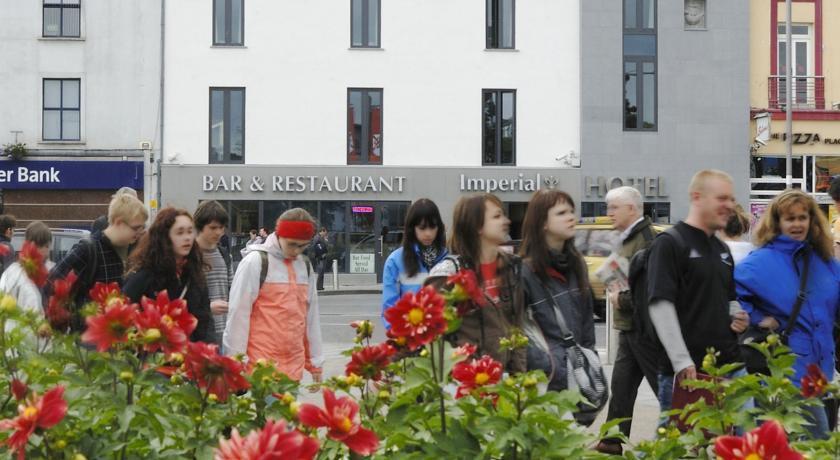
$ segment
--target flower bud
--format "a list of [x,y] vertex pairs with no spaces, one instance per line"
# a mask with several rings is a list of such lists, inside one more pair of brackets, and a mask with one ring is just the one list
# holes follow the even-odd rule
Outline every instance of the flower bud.
[[10,314],[14,313],[17,309],[17,303],[14,297],[8,295],[4,295],[0,301],[0,311],[6,314]]
[[169,355],[168,360],[169,362],[173,364],[178,365],[182,364],[184,361],[184,356],[182,353],[174,352]]
[[290,404],[290,411],[292,415],[293,416],[297,416],[298,413],[300,409],[300,403],[296,401]]
[[526,388],[532,388],[536,386],[537,384],[537,379],[533,377],[529,376],[524,379],[523,386]]
[[295,402],[295,398],[291,393],[287,392],[285,392],[282,396],[281,401],[285,404],[289,405],[294,402]]
[[87,460],[87,459],[83,454],[79,453],[77,453],[73,458],[73,460]]
[[41,338],[48,338],[52,336],[53,335],[53,331],[49,323],[43,322],[45,323],[40,324],[40,325],[37,330],[37,335]]
[[49,371],[48,369],[47,375],[51,377],[57,377],[59,376],[59,372],[58,371],[54,369],[50,369]]
[[516,383],[515,379],[509,377],[504,380],[504,382],[505,386],[513,388],[511,387],[513,387],[517,384]]
[[161,336],[161,331],[156,328],[151,328],[146,330],[144,334],[143,340],[147,343],[152,343],[160,340]]
[[267,359],[263,358],[261,358],[256,361],[256,365],[259,367],[268,367],[269,363]]
[[379,399],[382,400],[389,400],[391,396],[390,392],[387,390],[381,390],[378,395]]
[[67,443],[65,440],[61,439],[60,439],[56,441],[55,446],[58,449],[62,450],[67,447]]
[[183,377],[179,374],[173,374],[170,378],[170,382],[175,385],[179,385],[183,383]]
[[194,417],[194,422],[197,423],[201,423],[203,419],[203,417],[199,415]]
[[779,342],[779,336],[776,334],[770,334],[766,339],[766,343],[770,346],[774,346],[778,344]]
[[119,379],[124,382],[128,383],[133,381],[134,380],[134,376],[133,372],[129,371],[121,371],[119,375]]
[[421,350],[420,355],[422,357],[427,357],[429,356],[429,352],[427,348],[423,348],[425,349]]
[[215,394],[212,393],[208,395],[208,401],[212,403],[214,403],[218,401],[218,396]]
[[659,427],[657,431],[657,433],[661,436],[665,435],[667,432],[667,430],[663,427]]

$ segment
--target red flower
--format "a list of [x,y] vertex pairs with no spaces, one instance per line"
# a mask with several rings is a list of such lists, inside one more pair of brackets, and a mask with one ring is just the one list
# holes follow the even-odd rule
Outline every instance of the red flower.
[[10,384],[10,389],[12,393],[16,400],[20,401],[24,399],[28,392],[28,386],[23,382],[16,378],[14,378]]
[[326,427],[328,431],[328,438],[344,443],[352,451],[360,455],[370,455],[378,448],[379,440],[375,433],[362,427],[360,423],[358,404],[349,397],[336,398],[333,392],[328,389],[324,389],[324,410],[312,404],[303,404],[300,409],[298,417],[301,423],[312,428]]
[[395,338],[405,338],[409,349],[414,350],[432,341],[445,332],[447,327],[444,311],[445,300],[433,287],[428,286],[415,293],[407,293],[393,306],[385,311],[385,318],[391,325],[390,334]]
[[[495,360],[488,355],[484,355],[481,359],[456,363],[453,368],[452,373],[453,378],[461,383],[456,392],[456,399],[470,394],[475,390],[481,387],[498,383],[503,373],[503,367],[501,363]],[[481,396],[486,395],[482,392]]]
[[12,451],[17,451],[19,459],[24,459],[26,443],[37,428],[46,429],[58,424],[66,415],[68,404],[63,398],[64,387],[57,386],[40,397],[36,393],[23,404],[19,405],[18,409],[19,415],[15,418],[0,421],[0,430],[15,430],[5,443]]
[[310,460],[316,455],[319,448],[318,441],[295,430],[287,431],[285,421],[276,421],[268,420],[263,430],[254,430],[243,439],[234,428],[230,440],[222,440],[215,454],[215,460]]
[[120,301],[118,302],[113,302],[100,313],[86,319],[87,329],[82,336],[82,340],[86,343],[95,344],[98,351],[103,352],[108,350],[116,343],[126,343],[128,340],[128,333],[130,328],[135,324],[138,313],[136,304],[127,304]]
[[161,291],[154,302],[144,296],[141,301],[143,309],[136,319],[136,325],[145,349],[150,352],[163,351],[167,354],[185,351],[189,336],[194,330],[197,324],[197,319],[189,313],[183,300],[177,299],[170,302],[166,291]]
[[483,306],[485,301],[484,296],[479,286],[477,277],[474,271],[467,269],[461,269],[454,275],[448,277],[447,284],[452,285],[450,293],[455,302],[460,302],[470,300],[479,306]]
[[226,401],[229,394],[248,389],[250,385],[242,374],[246,368],[243,363],[226,356],[217,354],[217,346],[200,342],[190,342],[187,347],[187,353],[185,359],[186,377],[197,382],[199,388],[207,389],[209,393],[214,395],[222,402]]
[[352,353],[351,360],[346,367],[346,375],[355,374],[367,379],[378,380],[381,378],[381,372],[387,367],[390,362],[390,357],[395,354],[395,350],[389,343],[382,343],[378,345],[366,347],[361,350]]
[[477,349],[477,345],[466,343],[465,344],[453,350],[452,357],[453,355],[453,359],[459,357],[464,357],[468,358],[476,353]]
[[91,301],[95,302],[99,305],[100,311],[108,307],[113,303],[118,302],[126,303],[129,300],[123,295],[117,282],[107,283],[97,282],[89,292],[89,297]]
[[719,436],[715,442],[715,453],[720,460],[759,460],[763,459],[784,460],[800,460],[804,457],[789,446],[787,437],[782,426],[776,421],[770,420],[765,422],[759,427],[741,437],[735,436]]
[[21,250],[18,255],[18,262],[30,279],[40,288],[45,285],[48,277],[48,271],[45,265],[44,257],[39,251],[37,245],[30,241],[25,241]]
[[807,374],[801,378],[801,395],[806,398],[815,397],[819,397],[824,394],[829,383],[825,375],[818,365],[812,363],[807,366]]
[[75,272],[71,270],[64,279],[55,279],[52,284],[52,294],[48,301],[48,306],[46,312],[46,316],[51,326],[58,330],[65,330],[69,324],[70,318],[70,312],[67,307],[72,305],[72,290],[78,278]]

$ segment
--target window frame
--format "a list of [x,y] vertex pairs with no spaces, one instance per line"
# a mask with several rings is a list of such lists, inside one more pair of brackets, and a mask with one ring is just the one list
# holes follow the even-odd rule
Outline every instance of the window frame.
[[[225,42],[216,42],[217,30],[216,24],[217,10],[217,1],[213,0],[212,29],[212,45],[220,47],[240,47],[244,46],[245,27],[245,0],[222,0],[225,6],[225,21]],[[233,22],[231,18],[232,4],[235,1],[240,2],[240,31],[241,39],[238,43],[231,40]]]
[[[625,22],[627,11],[627,0],[622,0],[622,58],[621,73],[622,95],[621,114],[622,130],[626,132],[658,132],[658,117],[658,0],[650,0],[653,10],[653,27],[641,27],[643,16],[645,0],[636,0],[636,10],[635,21],[636,27],[626,27]],[[635,64],[636,88],[636,113],[637,127],[632,128],[627,126],[625,107],[626,95],[626,66],[630,63]],[[653,127],[643,127],[645,114],[643,110],[644,98],[644,63],[653,63]],[[625,45],[628,36],[652,36],[654,40],[654,55],[628,55]]]
[[376,0],[377,6],[377,39],[374,45],[366,44],[370,42],[368,32],[370,28],[369,21],[370,4],[371,0],[361,0],[362,4],[361,25],[362,41],[363,45],[354,45],[353,41],[354,23],[354,0],[350,0],[350,47],[354,49],[377,49],[381,48],[382,39],[381,35],[382,15],[382,0]]
[[[517,166],[517,90],[508,88],[483,88],[481,94],[481,154],[482,166]],[[495,93],[496,97],[499,102],[496,106],[495,163],[489,163],[485,161],[485,137],[484,102],[485,96],[489,93]],[[502,108],[503,110],[502,97],[503,93],[512,93],[513,97],[513,114],[512,118],[513,122],[512,131],[513,136],[512,149],[512,163],[502,163]]]
[[[245,164],[246,152],[246,109],[247,105],[246,96],[246,87],[236,87],[222,86],[220,87],[210,87],[208,95],[209,99],[208,109],[208,164]],[[231,105],[230,98],[233,91],[242,91],[242,156],[241,160],[234,160],[231,158],[230,145],[231,115]],[[222,161],[214,160],[212,149],[213,123],[213,95],[214,91],[223,91],[223,108],[224,138],[222,146],[223,154]]]
[[[41,119],[42,123],[41,140],[47,142],[80,142],[82,137],[81,97],[82,89],[81,78],[42,78],[42,110]],[[64,112],[78,112],[79,116],[79,129],[77,138],[64,138],[63,124],[64,118]],[[65,81],[73,81],[78,82],[77,108],[64,108],[64,101],[63,90]],[[47,111],[55,112],[59,112],[59,132],[60,134],[58,138],[45,138],[45,115]],[[59,97],[60,107],[46,107],[46,103],[45,90],[47,81],[58,81],[60,90]]]
[[[352,92],[357,91],[362,91],[362,112],[367,115],[366,120],[363,124],[359,143],[360,159],[357,161],[351,161],[350,156],[350,140],[349,135],[351,128],[349,117],[347,116],[345,134],[345,152],[347,165],[384,165],[384,88],[378,87],[348,87],[346,95],[346,113],[349,113],[351,97]],[[369,143],[370,132],[371,128],[370,123],[370,117],[371,111],[368,97],[365,97],[371,92],[379,92],[380,102],[380,149],[379,162],[371,162],[369,154],[370,147]]]
[[[61,3],[53,3],[49,4],[42,0],[42,38],[81,38],[81,24],[82,20],[81,7],[82,0],[78,0],[78,4],[68,4],[64,2],[67,0],[60,0]],[[79,9],[78,20],[78,35],[66,35],[64,32],[64,15],[65,9]],[[46,12],[47,8],[59,10],[59,35],[46,35]]]
[[[490,21],[492,13],[495,11],[499,17],[500,6],[499,2],[505,0],[485,0],[485,7],[486,12],[485,17],[485,49],[516,49],[516,0],[510,0],[511,4],[511,16],[510,20],[511,34],[511,46],[498,46],[501,41],[500,35],[502,28],[497,25],[499,21],[493,21],[495,33],[491,33]],[[493,41],[493,40],[495,40],[495,47]]]

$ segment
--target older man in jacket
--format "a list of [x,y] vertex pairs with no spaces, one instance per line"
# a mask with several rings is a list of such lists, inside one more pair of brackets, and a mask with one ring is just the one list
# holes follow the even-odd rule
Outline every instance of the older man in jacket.
[[[609,404],[607,421],[622,418],[628,419],[619,425],[621,432],[629,438],[635,402],[639,386],[643,378],[647,380],[654,392],[658,390],[657,379],[658,369],[657,352],[644,342],[639,340],[632,323],[633,309],[632,298],[629,291],[608,290],[608,296],[613,309],[613,327],[619,331],[618,350],[611,380],[611,399]],[[629,260],[637,252],[647,247],[654,238],[656,233],[649,218],[643,216],[643,204],[641,194],[635,188],[624,186],[609,191],[606,197],[608,215],[612,220],[615,229],[620,232],[621,244],[617,254]],[[595,447],[599,452],[620,455],[623,447],[618,439],[608,438],[603,440]]]

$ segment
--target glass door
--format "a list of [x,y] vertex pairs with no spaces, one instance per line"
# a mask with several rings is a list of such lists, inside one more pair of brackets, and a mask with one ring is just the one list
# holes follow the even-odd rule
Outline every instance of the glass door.
[[[810,29],[808,25],[794,25],[792,27],[792,46],[793,82],[792,95],[795,107],[811,107],[815,100],[815,84],[812,66]],[[786,82],[784,77],[787,61],[786,37],[785,33],[786,29],[784,24],[780,24],[778,28],[778,71],[779,79],[778,92],[778,100],[782,105],[786,100]]]

